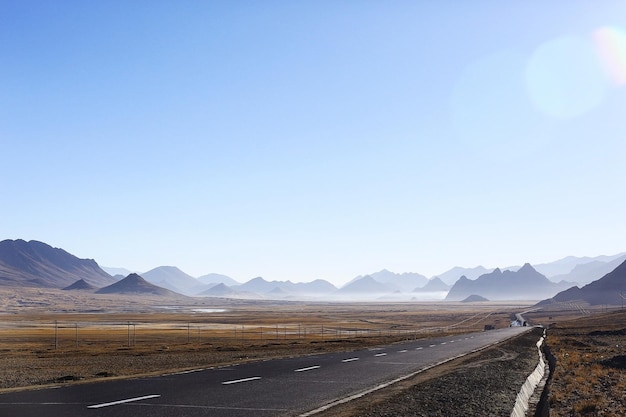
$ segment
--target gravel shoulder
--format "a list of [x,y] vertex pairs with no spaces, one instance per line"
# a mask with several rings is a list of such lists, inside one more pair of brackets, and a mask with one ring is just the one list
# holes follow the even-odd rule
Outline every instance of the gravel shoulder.
[[502,416],[509,416],[514,406],[518,392],[528,376],[537,367],[538,359],[536,344],[542,334],[542,330],[538,328],[487,349],[452,361],[419,374],[412,378],[348,403],[335,407],[317,415],[321,417],[366,417],[463,416],[467,417]]

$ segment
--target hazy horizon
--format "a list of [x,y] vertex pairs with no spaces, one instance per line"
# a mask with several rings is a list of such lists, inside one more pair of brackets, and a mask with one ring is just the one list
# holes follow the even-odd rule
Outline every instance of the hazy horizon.
[[216,272],[243,282],[258,275],[270,280],[311,281],[320,277],[336,284],[373,271],[416,272],[430,277],[458,266],[499,267],[550,262],[570,255],[591,256],[624,252],[626,197],[622,191],[626,170],[626,2],[616,1],[495,2],[491,1],[293,3],[289,2],[46,2],[29,0],[4,4],[0,39],[0,125],[3,238],[38,240],[104,265],[147,271],[159,265],[175,265],[193,277]]
[[429,279],[432,279],[450,271],[455,268],[461,268],[470,269],[483,267],[488,270],[493,270],[497,268],[503,270],[512,269],[516,269],[527,263],[535,266],[544,263],[556,262],[572,256],[580,258],[586,257],[593,258],[601,256],[615,257],[626,254],[626,252],[611,254],[601,254],[593,256],[581,255],[582,256],[570,255],[566,257],[545,262],[523,262],[513,265],[499,265],[495,266],[475,265],[455,265],[450,267],[435,274],[425,274],[417,270],[411,271],[397,271],[384,268],[374,271],[363,272],[351,277],[345,277],[340,280],[333,280],[322,277],[319,277],[306,280],[302,280],[295,277],[283,279],[278,279],[257,275],[242,278],[240,277],[235,277],[215,271],[205,272],[197,275],[191,274],[187,271],[175,265],[160,265],[144,270],[131,269],[122,267],[113,267],[99,264],[100,267],[106,270],[124,269],[134,273],[142,274],[161,267],[175,267],[187,274],[195,278],[213,274],[220,275],[225,275],[241,284],[245,283],[253,279],[260,277],[267,281],[290,281],[296,283],[307,283],[318,279],[322,279],[330,282],[339,288],[343,286],[357,278],[362,277],[386,270],[395,274],[410,274],[414,273],[422,275]]

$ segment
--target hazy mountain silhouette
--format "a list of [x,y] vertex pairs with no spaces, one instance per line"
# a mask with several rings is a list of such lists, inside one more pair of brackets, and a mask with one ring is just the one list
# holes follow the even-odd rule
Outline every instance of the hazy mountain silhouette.
[[471,295],[475,294],[493,300],[500,300],[541,299],[556,293],[572,284],[556,284],[549,280],[543,275],[536,271],[531,265],[527,263],[517,271],[506,271],[502,272],[498,267],[491,273],[482,275],[475,280],[470,280],[466,277],[462,277],[452,286],[445,300],[454,301],[460,301]]
[[394,290],[388,286],[377,281],[372,276],[367,275],[357,280],[349,283],[337,290],[337,294],[348,295],[363,295],[367,294],[372,295],[381,295],[395,292]]
[[182,295],[155,285],[147,281],[137,274],[133,273],[122,280],[96,291],[99,294],[126,294],[149,295],[169,296],[174,297],[179,297]]
[[17,240],[5,240],[0,243],[0,285],[9,286],[59,288],[64,288],[83,278],[89,284],[99,287],[111,284],[115,281],[111,276],[101,269],[93,259],[80,259],[61,249],[54,248],[44,243],[32,240],[28,242],[19,239]]
[[239,285],[241,284],[232,278],[225,275],[215,273],[211,273],[198,277],[197,280],[202,284],[217,284],[222,283],[228,286]]
[[416,288],[412,292],[433,292],[448,291],[451,287],[444,282],[438,277],[435,277],[429,280],[427,284],[422,287]]
[[626,260],[626,255],[622,255],[609,261],[597,260],[593,260],[587,263],[579,264],[574,267],[569,273],[555,276],[550,279],[556,282],[563,280],[573,282],[581,286],[585,285],[601,278],[616,268]]
[[239,293],[223,283],[218,283],[197,295],[203,296],[226,297],[233,296]]
[[98,288],[90,284],[83,279],[80,279],[69,286],[64,288],[63,289],[63,290],[70,291],[80,290],[87,291],[92,291]]
[[[423,286],[428,283],[428,278],[418,273],[411,272],[403,273],[395,273],[385,269],[368,275],[378,282],[384,284],[388,287],[394,290],[399,290],[404,292],[408,292],[417,287]],[[364,277],[360,276],[352,280],[353,282]]]
[[230,287],[238,291],[244,291],[262,294],[271,291],[276,285],[267,281],[261,277],[256,277],[240,285]]
[[140,274],[147,281],[153,284],[164,287],[168,287],[173,291],[186,293],[191,289],[198,286],[200,283],[197,279],[185,273],[175,266],[161,266]]
[[[323,296],[327,295],[337,290],[337,288],[329,282],[321,279],[317,279],[311,282],[305,283],[294,283],[290,281],[268,281],[260,277],[256,277],[243,284],[230,287],[237,292],[244,292],[260,294],[276,298],[283,298],[287,297],[292,298],[296,296],[307,298]],[[277,287],[281,291],[276,291]]]
[[559,260],[547,263],[532,265],[536,270],[555,282],[562,280],[581,282],[573,279],[573,277],[569,275],[575,269],[590,263],[605,264],[612,262],[619,258],[622,260],[616,262],[612,267],[602,274],[593,279],[585,280],[585,284],[601,277],[616,267],[626,259],[626,253],[621,253],[619,254],[606,256],[604,255],[593,257],[584,257],[568,256]]
[[101,266],[102,269],[110,275],[114,276],[119,275],[123,275],[121,276],[125,277],[134,272],[125,268],[113,267]]
[[626,297],[626,261],[623,262],[612,271],[601,278],[586,285],[581,288],[575,286],[559,293],[550,299],[540,302],[539,306],[556,302],[583,301],[593,305],[607,304],[612,305],[621,305],[626,304],[626,300],[622,297]]
[[492,272],[494,268],[488,269],[482,266],[478,266],[473,268],[466,268],[457,266],[441,274],[437,275],[438,278],[446,284],[452,286],[462,275],[469,279],[473,280],[477,278],[482,275]]
[[489,301],[488,299],[479,295],[473,294],[462,300],[461,302],[465,303],[476,302],[480,302]]

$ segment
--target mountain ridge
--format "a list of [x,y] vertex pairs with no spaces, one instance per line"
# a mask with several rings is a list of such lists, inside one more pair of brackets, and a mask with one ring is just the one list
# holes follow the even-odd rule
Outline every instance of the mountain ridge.
[[21,239],[13,240],[8,239],[0,242],[0,285],[7,286],[18,286],[52,288],[64,288],[81,279],[97,287],[109,285],[115,281],[110,275],[100,268],[94,259],[81,259],[63,250],[35,240],[27,241]]

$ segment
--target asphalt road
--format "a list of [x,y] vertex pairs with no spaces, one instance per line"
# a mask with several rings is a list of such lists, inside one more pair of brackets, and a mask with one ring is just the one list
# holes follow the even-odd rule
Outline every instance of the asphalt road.
[[90,417],[190,416],[234,417],[247,416],[312,416],[315,410],[325,405],[363,392],[454,357],[465,354],[526,331],[527,327],[513,327],[499,330],[408,342],[370,349],[344,353],[333,353],[259,362],[216,368],[210,368],[183,373],[128,380],[106,381],[11,393],[0,394],[0,416],[41,417],[85,416]]

